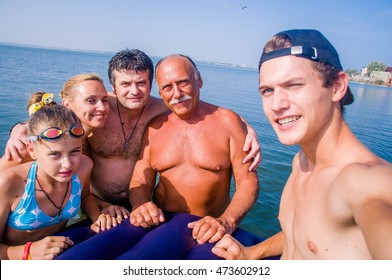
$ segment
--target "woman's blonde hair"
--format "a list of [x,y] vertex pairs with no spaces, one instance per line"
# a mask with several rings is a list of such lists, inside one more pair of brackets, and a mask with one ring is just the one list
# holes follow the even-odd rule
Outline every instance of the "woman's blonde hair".
[[103,86],[105,84],[104,83],[102,79],[101,79],[99,75],[92,73],[83,73],[85,74],[81,74],[74,76],[67,80],[63,87],[64,88],[60,91],[60,95],[61,99],[65,100],[72,101],[77,92],[75,89],[78,85],[80,83],[84,81],[98,81],[102,83]]

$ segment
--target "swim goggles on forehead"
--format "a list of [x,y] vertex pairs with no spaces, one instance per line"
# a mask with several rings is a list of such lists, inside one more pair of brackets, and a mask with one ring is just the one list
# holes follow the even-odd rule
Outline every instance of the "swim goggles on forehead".
[[25,139],[32,141],[37,141],[41,139],[44,140],[55,140],[60,138],[64,133],[68,132],[70,136],[74,137],[75,138],[79,138],[83,136],[85,132],[82,126],[78,126],[78,127],[73,126],[68,130],[63,130],[59,128],[55,127],[52,127],[48,128],[38,135],[30,136],[29,136]]

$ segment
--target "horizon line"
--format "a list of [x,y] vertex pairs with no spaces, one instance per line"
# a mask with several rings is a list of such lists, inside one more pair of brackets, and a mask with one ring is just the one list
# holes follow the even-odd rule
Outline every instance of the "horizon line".
[[[20,43],[8,42],[1,42],[0,40],[0,45],[4,45],[20,47],[26,47],[44,49],[54,50],[69,51],[77,52],[90,53],[112,54],[116,54],[118,52],[110,51],[92,50],[86,49],[82,49],[66,48],[47,46],[31,44]],[[195,62],[201,63],[232,67],[238,67],[248,69],[257,69],[257,67],[244,64],[239,64],[224,62],[209,61],[203,60],[195,60]],[[165,57],[163,56],[151,55],[147,55],[153,58],[160,59]]]

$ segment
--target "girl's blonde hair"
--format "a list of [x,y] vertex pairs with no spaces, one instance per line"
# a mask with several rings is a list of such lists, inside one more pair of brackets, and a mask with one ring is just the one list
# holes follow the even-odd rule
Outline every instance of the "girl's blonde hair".
[[54,127],[64,130],[69,130],[73,126],[77,127],[81,126],[81,122],[73,111],[66,107],[62,105],[54,105],[50,106],[45,106],[36,111],[31,117],[28,126],[30,135],[37,135],[43,131],[38,131],[38,127],[42,125],[47,128]]
[[[47,92],[43,92],[39,91],[41,92],[35,92],[30,95],[27,106],[27,109],[28,111],[32,104],[40,103],[44,94],[47,94]],[[53,100],[50,104],[52,105],[56,105],[57,103]]]

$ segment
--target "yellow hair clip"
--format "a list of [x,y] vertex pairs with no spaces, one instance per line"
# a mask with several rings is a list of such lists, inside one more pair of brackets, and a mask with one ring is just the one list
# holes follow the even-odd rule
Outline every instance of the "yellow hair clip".
[[54,94],[50,93],[47,93],[43,94],[41,101],[37,103],[32,104],[29,108],[28,111],[30,116],[34,113],[41,108],[50,104],[54,101]]

